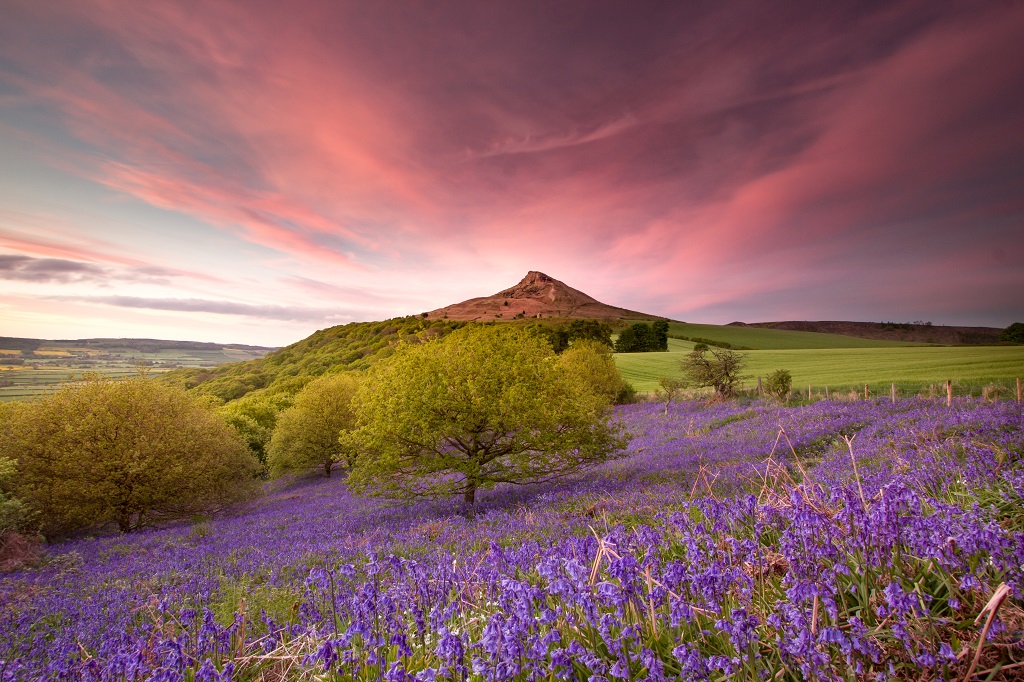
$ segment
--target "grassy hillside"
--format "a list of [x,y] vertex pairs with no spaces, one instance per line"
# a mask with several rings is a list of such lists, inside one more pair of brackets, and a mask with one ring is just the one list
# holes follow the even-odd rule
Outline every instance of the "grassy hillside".
[[[756,375],[764,376],[777,369],[787,369],[791,372],[795,389],[806,390],[809,383],[818,389],[826,385],[833,389],[871,384],[872,390],[887,391],[891,382],[914,388],[914,392],[923,385],[943,383],[947,378],[959,383],[978,386],[993,382],[1007,384],[1017,377],[1024,377],[1024,346],[974,347],[904,347],[850,348],[742,351],[748,360],[746,373],[754,376],[746,385],[756,384]],[[679,360],[694,347],[692,343],[670,339],[669,352],[629,354],[615,354],[615,361],[623,375],[639,392],[656,390],[658,379],[663,376],[680,377]]]
[[918,345],[905,342],[885,340],[874,340],[841,335],[798,331],[716,325],[694,324],[673,321],[670,325],[669,334],[709,339],[760,350],[813,349],[852,348],[874,348]]
[[389,356],[399,342],[417,342],[442,336],[466,323],[444,320],[430,320],[417,317],[408,317],[379,322],[352,323],[320,330],[305,339],[258,359],[206,369],[187,369],[166,373],[160,380],[178,384],[231,401],[257,390],[265,389],[267,393],[294,393],[312,378],[331,370],[361,371],[367,368],[378,359]]

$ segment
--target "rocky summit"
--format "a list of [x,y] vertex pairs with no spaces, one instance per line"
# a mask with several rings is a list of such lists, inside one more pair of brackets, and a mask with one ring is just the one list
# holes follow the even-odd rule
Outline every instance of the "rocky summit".
[[428,312],[426,317],[468,321],[480,321],[531,318],[634,319],[657,319],[657,316],[608,305],[548,275],[538,271],[530,271],[519,283],[512,287],[490,296],[475,298]]

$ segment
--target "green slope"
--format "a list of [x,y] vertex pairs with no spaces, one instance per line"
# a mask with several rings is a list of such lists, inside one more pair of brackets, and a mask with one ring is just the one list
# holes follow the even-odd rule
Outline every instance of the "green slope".
[[721,325],[693,324],[673,321],[670,325],[669,334],[710,339],[759,350],[809,349],[855,348],[903,347],[921,345],[905,342],[864,339],[842,335]]
[[206,369],[184,369],[166,373],[158,379],[231,401],[257,390],[264,390],[268,393],[294,393],[315,377],[330,371],[359,371],[367,368],[380,358],[389,356],[397,344],[403,342],[413,343],[442,336],[465,323],[445,320],[426,320],[419,317],[410,317],[377,322],[355,323],[323,329],[304,339],[258,359]]
[[[756,385],[756,378],[778,369],[788,369],[793,377],[794,389],[805,390],[809,384],[818,388],[861,387],[867,382],[875,391],[894,383],[910,388],[934,383],[941,384],[950,379],[960,384],[981,385],[992,382],[1008,385],[1017,377],[1024,377],[1024,346],[958,347],[905,346],[882,348],[851,348],[741,351],[747,359],[748,386]],[[655,353],[615,354],[615,360],[624,378],[640,391],[655,391],[659,377],[680,377],[679,362],[693,344],[670,339],[669,352]]]

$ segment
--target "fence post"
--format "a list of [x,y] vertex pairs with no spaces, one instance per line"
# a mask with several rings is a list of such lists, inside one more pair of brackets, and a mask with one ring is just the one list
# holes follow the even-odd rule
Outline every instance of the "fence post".
[[1017,396],[1017,402],[1020,403],[1024,402],[1024,393],[1022,393],[1022,386],[1021,379],[1019,376],[1016,380]]
[[825,387],[825,399],[828,400],[829,400],[829,389],[827,385]]
[[896,402],[896,388],[895,383],[891,383],[891,400],[894,405]]
[[759,395],[763,395],[762,384],[762,377],[758,375],[757,380],[757,394]]
[[864,387],[864,400],[868,400],[869,398],[869,388],[867,382]]
[[812,398],[812,387],[809,383],[808,390],[808,400],[811,400]]
[[951,380],[947,379],[946,385],[947,393],[947,407],[951,406],[952,402],[953,393],[952,384]]

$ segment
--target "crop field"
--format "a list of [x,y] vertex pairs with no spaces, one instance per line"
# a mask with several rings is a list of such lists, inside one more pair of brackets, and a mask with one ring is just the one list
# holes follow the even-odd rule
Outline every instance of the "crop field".
[[180,367],[213,367],[226,363],[247,360],[261,356],[266,352],[227,347],[214,349],[194,348],[162,348],[142,349],[129,346],[106,345],[101,348],[71,345],[56,345],[51,342],[43,342],[47,344],[27,352],[19,349],[0,349],[0,401],[29,399],[52,390],[70,381],[80,380],[85,373],[95,373],[114,378],[120,378],[134,375],[142,368],[153,376]]
[[[995,383],[1004,386],[1003,396],[1007,397],[1016,377],[1024,378],[1024,346],[957,346],[953,347],[903,346],[902,347],[740,351],[747,360],[745,373],[752,376],[743,384],[748,388],[756,386],[756,378],[778,369],[787,369],[792,373],[794,389],[806,391],[809,384],[816,389],[862,389],[866,382],[874,391],[888,394],[892,382],[905,392],[916,393],[932,384],[944,386],[946,379],[954,381],[960,391],[969,388],[977,395],[984,386]],[[669,352],[614,354],[615,361],[622,374],[638,391],[649,392],[657,389],[659,377],[680,377],[679,361],[693,348],[693,343],[669,339]]]
[[352,497],[340,477],[272,483],[265,496],[237,514],[134,534],[83,538],[51,546],[43,563],[0,578],[0,675],[2,679],[165,680],[668,680],[1010,679],[1024,662],[1024,413],[1016,402],[900,400],[825,401],[789,408],[762,402],[634,404],[616,411],[633,438],[623,457],[570,480],[544,486],[497,488],[483,495],[474,515],[448,500],[398,505]]
[[759,350],[816,349],[861,348],[903,347],[919,345],[905,342],[864,339],[842,335],[721,325],[711,325],[671,322],[669,326],[669,335],[703,338]]

